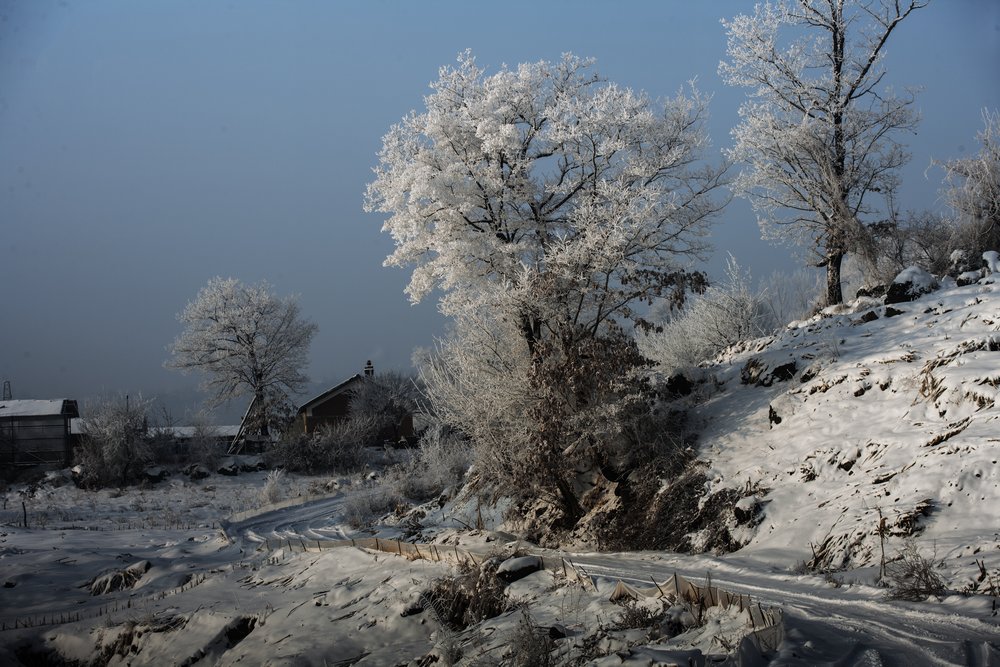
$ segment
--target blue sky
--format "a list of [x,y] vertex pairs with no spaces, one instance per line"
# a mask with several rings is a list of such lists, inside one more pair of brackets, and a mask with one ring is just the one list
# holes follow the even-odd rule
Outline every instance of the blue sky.
[[[167,346],[180,331],[175,316],[213,275],[270,281],[280,294],[298,294],[304,314],[321,326],[313,345],[309,373],[319,384],[333,384],[372,359],[378,368],[407,368],[413,347],[428,345],[445,327],[432,302],[411,307],[403,294],[406,272],[380,266],[392,247],[378,216],[362,212],[362,195],[385,130],[411,109],[419,109],[437,70],[469,47],[485,67],[559,57],[565,51],[597,58],[597,70],[612,81],[665,97],[693,78],[713,96],[711,130],[716,149],[727,145],[743,91],[723,87],[715,72],[726,45],[720,19],[751,8],[746,1],[574,2],[340,2],[0,0],[0,272],[4,286],[0,303],[0,379],[11,379],[16,398],[83,397],[122,392],[170,396],[176,417],[193,405],[196,380],[162,368]],[[914,158],[904,174],[903,207],[939,208],[940,172],[926,170],[932,158],[947,159],[973,153],[982,107],[1000,108],[1000,4],[994,0],[937,0],[903,24],[889,45],[888,78],[896,87],[921,86],[918,104],[924,117],[917,134],[908,140]],[[716,252],[706,268],[717,276],[729,251],[758,276],[797,267],[792,250],[763,243],[749,206],[737,200],[722,216],[713,237]]]

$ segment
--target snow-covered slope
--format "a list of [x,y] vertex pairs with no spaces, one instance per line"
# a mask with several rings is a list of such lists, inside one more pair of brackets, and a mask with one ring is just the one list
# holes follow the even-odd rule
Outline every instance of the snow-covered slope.
[[898,553],[905,539],[913,539],[923,556],[944,561],[943,576],[957,589],[978,573],[977,558],[992,570],[1000,566],[1000,294],[1000,287],[990,277],[977,284],[957,288],[953,282],[912,302],[889,305],[866,298],[790,325],[777,335],[731,350],[707,369],[714,389],[697,410],[703,422],[701,456],[710,463],[713,489],[760,487],[758,525],[739,527],[739,537],[750,542],[743,552],[773,564],[805,562],[819,568],[855,567],[880,563],[884,535],[886,558]]

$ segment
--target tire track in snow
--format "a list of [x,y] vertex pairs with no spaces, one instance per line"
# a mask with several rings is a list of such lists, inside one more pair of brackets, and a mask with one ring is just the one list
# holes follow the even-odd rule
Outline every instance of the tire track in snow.
[[[786,613],[786,624],[793,629],[797,626],[796,620],[805,619],[809,625],[831,626],[842,636],[846,631],[859,641],[862,647],[876,649],[888,664],[910,665],[923,664],[948,665],[984,664],[973,655],[978,651],[988,656],[991,644],[994,652],[1000,639],[1000,629],[977,619],[927,610],[915,610],[874,600],[857,594],[851,599],[794,590],[788,581],[769,581],[765,574],[755,572],[744,575],[712,575],[712,584],[737,593],[744,593],[763,603],[781,607]],[[628,558],[612,558],[589,556],[575,556],[573,562],[584,567],[588,574],[620,579],[642,586],[649,586],[651,578],[667,579],[674,572],[691,579],[703,579],[705,575],[668,561],[656,563],[634,561]]]

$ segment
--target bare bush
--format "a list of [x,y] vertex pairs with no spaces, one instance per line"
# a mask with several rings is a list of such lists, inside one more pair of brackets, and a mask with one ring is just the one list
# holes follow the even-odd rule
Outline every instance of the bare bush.
[[655,608],[646,604],[640,604],[631,598],[624,598],[619,604],[622,609],[612,627],[617,630],[640,629],[652,629],[658,626],[666,616],[667,606],[662,602]]
[[193,423],[194,432],[188,444],[187,459],[193,463],[200,463],[212,470],[216,469],[222,459],[227,452],[228,446],[225,442],[220,441],[219,432],[216,426],[212,424],[208,415],[201,412],[195,416]]
[[753,289],[749,272],[743,270],[730,254],[727,265],[725,282],[718,286],[709,287],[702,296],[691,298],[681,311],[668,310],[659,312],[663,323],[658,328],[637,337],[640,351],[651,360],[666,374],[680,372],[697,365],[730,345],[767,334],[783,323],[776,319],[773,309],[769,307],[764,293]]
[[939,596],[945,592],[945,583],[934,569],[934,563],[920,554],[914,542],[908,541],[898,555],[896,560],[886,563],[883,583],[889,588],[888,595],[891,599],[914,601],[921,601],[932,595]]
[[82,422],[84,431],[81,444],[76,453],[76,461],[81,467],[80,484],[86,487],[99,488],[116,484],[123,487],[137,477],[143,468],[152,459],[148,438],[148,418],[147,413],[149,402],[140,397],[131,399],[127,397],[101,399]]
[[821,275],[816,270],[800,269],[791,273],[773,272],[763,283],[761,291],[763,300],[773,322],[780,326],[796,320],[804,319],[812,314],[821,299],[824,287]]
[[545,628],[538,628],[526,607],[522,607],[519,620],[511,643],[512,653],[510,657],[511,664],[516,667],[548,667],[556,663],[552,655],[554,643]]
[[452,630],[461,630],[487,619],[500,615],[510,607],[510,601],[506,593],[503,581],[498,578],[497,573],[499,562],[495,560],[488,560],[480,565],[462,565],[458,576],[438,579],[423,596],[434,609],[441,623]]
[[391,484],[399,495],[415,501],[427,500],[438,495],[447,488],[460,485],[472,462],[472,458],[468,440],[453,430],[439,423],[434,423],[424,432],[419,443],[419,447],[408,461],[392,468],[386,474],[387,483]]
[[155,414],[150,421],[150,426],[147,433],[151,462],[158,464],[175,465],[182,462],[182,452],[178,450],[175,432],[176,422],[166,406],[160,405]]
[[375,521],[389,513],[400,510],[405,506],[405,502],[396,492],[392,485],[382,484],[366,492],[353,493],[345,502],[345,511],[348,525],[355,529],[359,529],[371,526]]
[[261,505],[273,504],[279,502],[284,498],[285,491],[284,487],[285,479],[284,471],[275,469],[268,473],[263,488],[261,489],[259,497]]
[[346,473],[355,472],[366,467],[369,460],[367,447],[375,442],[380,425],[379,420],[372,416],[350,418],[340,422],[323,425],[313,433],[308,435],[296,433],[287,435],[268,452],[267,458],[270,464],[294,472],[310,473],[332,471]]
[[942,275],[948,271],[950,263],[950,255],[958,240],[956,236],[959,227],[939,214],[929,211],[919,211],[900,216],[894,213],[888,220],[871,226],[871,246],[863,261],[865,278],[868,286],[889,284],[898,273],[910,266],[918,266],[936,275]]

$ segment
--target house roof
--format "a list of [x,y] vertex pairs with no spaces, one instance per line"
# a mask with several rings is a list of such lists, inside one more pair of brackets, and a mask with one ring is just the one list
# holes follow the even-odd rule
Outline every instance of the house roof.
[[25,400],[12,400],[0,401],[0,418],[8,417],[61,416],[78,417],[79,414],[76,401],[68,399],[29,399]]
[[363,375],[355,374],[337,385],[327,390],[306,402],[298,409],[297,414],[301,414],[324,402],[330,398],[344,392],[354,383],[363,379]]

